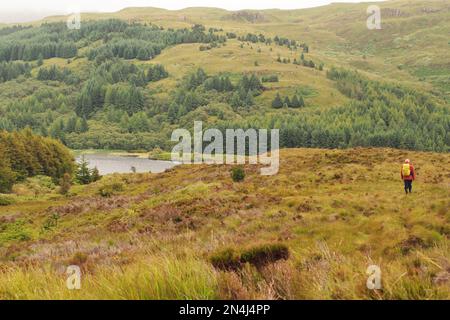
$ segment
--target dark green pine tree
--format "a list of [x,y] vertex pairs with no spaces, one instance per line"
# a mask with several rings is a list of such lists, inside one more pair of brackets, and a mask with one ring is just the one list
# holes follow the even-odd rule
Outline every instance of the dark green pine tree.
[[294,95],[291,101],[291,105],[290,107],[294,108],[298,108],[300,107],[299,102],[297,95]]
[[304,106],[304,103],[302,98],[301,95],[299,100],[299,97],[296,95],[294,95],[291,101],[291,106],[289,107],[295,108],[299,108]]
[[78,168],[76,174],[76,180],[81,184],[89,184],[91,181],[91,173],[89,168],[88,167],[88,163],[83,155],[78,165]]
[[87,132],[89,128],[86,118],[83,117],[77,124],[76,131],[80,133]]
[[242,103],[239,92],[235,91],[237,92],[234,92],[231,98],[231,99],[230,103],[234,110],[235,110],[242,105]]
[[277,94],[273,101],[272,102],[272,107],[276,109],[282,108],[283,106],[283,102],[278,92]]
[[37,62],[37,66],[42,66],[43,64],[43,59],[44,59],[42,54],[39,54],[38,60]]
[[304,100],[302,96],[299,96],[299,105],[300,107],[304,107],[305,105],[305,104]]
[[244,103],[247,107],[252,106],[254,103],[252,90],[249,90],[245,98]]
[[291,102],[288,96],[286,96],[283,103],[283,106],[290,107],[291,107]]
[[149,60],[149,55],[148,51],[144,48],[140,48],[137,54],[137,57],[135,57],[139,60]]
[[101,179],[101,176],[97,167],[95,167],[91,170],[90,174],[91,182],[95,182]]
[[223,90],[226,91],[231,91],[233,90],[233,86],[228,76],[224,78],[223,83]]
[[174,102],[169,106],[167,116],[171,123],[175,123],[175,120],[176,122],[179,106]]
[[77,118],[78,117],[72,116],[67,121],[65,127],[65,132],[70,133],[75,131],[76,130]]

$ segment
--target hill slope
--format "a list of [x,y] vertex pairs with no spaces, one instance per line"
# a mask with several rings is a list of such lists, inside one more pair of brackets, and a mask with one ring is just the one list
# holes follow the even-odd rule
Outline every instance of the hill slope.
[[[395,0],[373,3],[381,8],[382,30],[368,31],[366,25],[367,15],[366,11],[370,3],[351,4],[339,3],[309,9],[287,10],[245,10],[233,12],[215,8],[189,8],[175,11],[153,8],[131,8],[108,14],[83,14],[82,19],[117,18],[138,22],[150,22],[167,27],[188,27],[196,23],[204,24],[207,28],[212,27],[221,28],[239,33],[247,32],[262,33],[272,36],[278,35],[307,42],[318,56],[325,61],[356,68],[377,76],[393,78],[408,82],[412,85],[420,78],[421,86],[431,82],[437,89],[450,93],[449,74],[440,72],[449,66],[448,53],[449,45],[447,35],[449,31],[450,2],[446,0],[425,1],[421,0]],[[44,21],[59,21],[62,17],[51,17]]]
[[449,65],[448,57],[449,1],[399,1],[381,2],[382,30],[367,30],[367,4],[338,4],[303,10],[247,10],[234,12],[212,8],[191,8],[175,11],[152,8],[131,8],[108,14],[82,14],[81,30],[69,30],[64,21],[68,17],[52,17],[28,26],[16,26],[0,29],[0,129],[11,131],[30,127],[35,133],[59,139],[70,148],[120,149],[149,151],[155,148],[171,149],[170,135],[177,128],[192,128],[194,120],[202,120],[206,126],[222,129],[233,127],[279,128],[282,136],[281,147],[310,147],[337,148],[361,146],[375,146],[446,152],[450,150]]
[[[66,198],[51,192],[36,198],[24,195],[12,197],[17,203],[0,207],[0,298],[129,298],[133,299],[160,298],[219,298],[244,299],[248,298],[407,299],[450,298],[449,286],[450,264],[449,255],[450,213],[450,155],[401,151],[390,149],[356,149],[342,150],[290,149],[281,151],[280,174],[273,176],[260,176],[257,167],[247,165],[245,182],[232,183],[229,166],[181,166],[161,174],[112,175],[90,185],[73,187],[71,196]],[[209,259],[229,248],[254,251],[261,245],[287,245],[290,258],[254,268],[251,263],[239,271],[222,271],[213,267]],[[399,175],[400,165],[405,157],[409,157],[415,165],[418,177],[412,195],[405,196]],[[70,264],[82,266],[82,290],[67,290],[65,286],[65,267]],[[366,289],[366,268],[373,264],[381,267],[383,289],[375,292]]]

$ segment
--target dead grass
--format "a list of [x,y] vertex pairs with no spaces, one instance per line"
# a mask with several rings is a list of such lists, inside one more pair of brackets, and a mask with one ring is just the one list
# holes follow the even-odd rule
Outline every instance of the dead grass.
[[[234,184],[230,176],[230,166],[181,166],[162,174],[124,175],[108,178],[107,183],[117,180],[123,181],[123,190],[107,198],[98,195],[100,183],[76,189],[72,197],[58,197],[52,202],[47,194],[37,198],[15,197],[15,203],[0,207],[0,295],[5,298],[32,297],[42,294],[44,298],[71,298],[73,293],[67,293],[58,270],[72,263],[79,264],[88,278],[86,288],[92,291],[72,296],[81,298],[161,298],[310,299],[450,299],[449,280],[450,253],[448,243],[450,224],[449,174],[450,156],[446,154],[425,153],[386,149],[360,149],[349,150],[324,150],[304,149],[282,150],[280,172],[274,176],[261,176],[254,166],[245,166],[246,179]],[[254,263],[260,255],[249,254],[245,264],[241,260],[241,252],[261,245],[283,243],[290,252],[281,259],[262,259],[271,263]],[[417,169],[418,179],[414,184],[413,195],[405,196],[399,175],[400,165],[405,157],[410,158]],[[214,268],[208,258],[227,247],[235,248],[240,268]],[[382,273],[382,290],[368,291],[366,268],[372,264],[380,266]],[[132,277],[150,282],[150,276],[139,276],[137,270],[147,269],[165,290],[151,292],[143,285],[135,283]],[[59,214],[58,223],[43,229],[52,214]],[[148,259],[157,261],[155,266],[141,264]],[[35,285],[44,285],[43,292],[33,291]],[[200,268],[207,276],[199,276],[193,268]],[[37,270],[47,270],[41,275]],[[133,270],[130,275],[124,270]]]

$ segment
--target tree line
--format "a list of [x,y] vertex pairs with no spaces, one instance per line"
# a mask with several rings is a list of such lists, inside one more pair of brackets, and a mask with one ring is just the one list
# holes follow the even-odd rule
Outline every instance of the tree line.
[[0,61],[0,83],[8,81],[15,79],[21,75],[30,76],[31,66],[29,63],[15,62],[6,62],[2,61],[1,63]]
[[227,33],[227,37],[230,39],[238,38],[237,39],[242,42],[261,43],[267,44],[265,45],[270,45],[274,43],[280,46],[285,46],[292,50],[296,50],[301,47],[305,53],[309,53],[309,46],[305,43],[301,43],[295,40],[290,39],[276,35],[274,38],[268,37],[261,33],[257,34],[249,33],[243,36],[238,36],[234,33]]
[[[299,60],[298,61],[295,57],[292,63],[296,65],[300,65],[306,67],[312,68],[316,68],[317,70],[322,71],[324,67],[324,63],[317,64],[312,60],[311,59],[307,60],[305,56],[303,52],[300,56]],[[282,58],[279,54],[276,61],[278,61],[277,62],[286,64],[291,63],[291,62],[290,58]]]
[[41,67],[39,70],[36,78],[41,81],[48,81],[48,80],[64,82],[70,85],[74,85],[80,82],[80,80],[70,69],[66,68],[62,68],[55,65],[48,67]]
[[[254,97],[260,95],[264,89],[260,79],[254,74],[243,74],[235,85],[232,83],[228,75],[217,75],[209,76],[201,67],[195,72],[191,73],[184,78],[178,90],[175,91],[173,99],[168,109],[168,119],[173,122],[199,107],[207,104],[217,99],[231,105],[236,110],[239,108],[248,108],[254,105]],[[214,91],[223,94],[219,97],[212,99],[209,91]]]
[[145,103],[145,98],[141,87],[146,85],[148,82],[157,81],[167,77],[168,73],[162,65],[154,65],[138,67],[130,63],[118,60],[108,60],[100,65],[92,74],[91,78],[87,80],[77,98],[75,111],[80,117],[89,118],[96,112],[106,106],[112,105],[126,111],[129,115],[142,110]]
[[5,131],[0,132],[0,192],[5,193],[10,192],[14,183],[35,175],[44,175],[52,177],[57,182],[65,173],[72,174],[74,168],[74,161],[72,156],[68,149],[59,142],[53,139],[38,136],[31,133],[31,129],[18,132],[13,132],[9,133]]
[[[108,50],[116,44],[128,42],[165,48],[169,45],[191,41],[203,43],[223,41],[223,37],[234,38],[237,34],[219,35],[214,27],[207,31],[200,25],[178,30],[166,29],[150,24],[129,23],[118,20],[103,20],[84,23],[81,29],[68,32],[65,24],[44,24],[38,27],[0,31],[0,46],[15,40],[19,44],[27,39],[32,43],[74,43],[78,48],[95,49],[90,45],[95,42],[95,48],[107,48],[89,61],[88,68],[70,68],[40,65],[36,77],[41,83],[32,80],[27,71],[27,63],[8,61],[0,64],[0,73],[5,80],[26,75],[25,81],[18,81],[12,87],[5,84],[0,107],[0,129],[11,131],[29,127],[36,133],[57,138],[72,148],[118,148],[127,149],[160,147],[165,149],[171,145],[167,141],[174,126],[187,124],[198,118],[219,126],[238,127],[279,128],[281,132],[281,145],[285,147],[323,147],[384,146],[422,150],[448,151],[450,146],[448,111],[438,97],[395,84],[370,80],[353,71],[331,68],[326,76],[334,82],[337,89],[352,100],[346,105],[333,108],[301,108],[305,104],[303,94],[286,95],[280,93],[266,106],[258,104],[260,94],[266,90],[262,83],[279,81],[277,75],[267,75],[260,78],[254,74],[232,74],[228,73],[209,75],[201,68],[183,78],[173,91],[162,94],[155,94],[159,89],[145,90],[148,82],[159,81],[169,75],[162,65],[142,64],[114,56],[126,54]],[[310,48],[306,45],[277,37],[276,44],[296,46],[304,49],[298,61],[308,67],[321,67],[305,57]],[[250,35],[248,39],[269,41],[265,35]],[[69,80],[72,76],[80,78],[79,82]],[[50,80],[68,84],[47,83]],[[263,112],[252,112],[261,107]],[[266,110],[272,106],[276,110]]]
[[287,95],[283,100],[279,93],[277,93],[275,98],[274,99],[271,104],[272,108],[279,109],[283,107],[296,108],[300,108],[305,106],[305,103],[302,96],[300,94],[300,96],[296,94],[290,99]]
[[77,48],[74,43],[66,42],[33,42],[33,40],[28,40],[21,42],[6,42],[8,43],[0,42],[0,61],[11,61],[18,60],[31,61],[41,59],[47,59],[55,57],[66,58],[71,58],[77,55]]
[[211,30],[207,33],[202,25],[195,25],[189,29],[185,28],[176,30],[172,29],[165,30],[160,28],[150,27],[143,25],[129,25],[122,32],[117,34],[112,39],[107,36],[103,38],[104,44],[96,48],[89,51],[87,55],[90,60],[95,60],[99,62],[103,61],[112,57],[117,57],[127,59],[149,60],[160,54],[162,50],[168,46],[185,43],[222,43],[226,41],[226,36],[217,35]]
[[255,128],[280,129],[280,146],[285,148],[300,147],[328,148],[367,147],[388,147],[404,149],[443,152],[450,152],[450,110],[446,108],[444,103],[438,104],[435,98],[416,89],[390,83],[370,80],[354,71],[333,68],[328,71],[328,77],[335,81],[337,88],[344,94],[352,99],[349,104],[334,108],[323,110],[311,108],[303,109],[299,112],[284,108],[281,113],[266,115],[257,115],[238,121],[227,121],[220,125],[224,128]]
[[19,60],[30,61],[55,57],[66,58],[72,58],[78,55],[78,48],[86,47],[95,42],[100,40],[104,43],[97,48],[90,50],[87,55],[90,60],[107,57],[117,57],[129,59],[149,60],[159,54],[161,50],[169,46],[182,43],[201,43],[226,42],[226,36],[218,35],[211,31],[207,32],[202,25],[195,25],[191,28],[176,29],[166,29],[150,24],[127,23],[117,19],[96,21],[86,21],[79,30],[70,30],[63,22],[49,23],[44,23],[38,27],[29,28],[11,27],[0,29],[0,61],[12,61]]

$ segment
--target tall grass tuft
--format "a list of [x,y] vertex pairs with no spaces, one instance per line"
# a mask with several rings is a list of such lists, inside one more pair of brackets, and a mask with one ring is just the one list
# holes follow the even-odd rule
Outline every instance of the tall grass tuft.
[[0,299],[111,299],[115,300],[126,299],[216,299],[217,285],[214,270],[202,261],[191,258],[181,260],[171,256],[158,256],[123,267],[116,266],[110,267],[99,267],[91,274],[81,275],[81,290],[69,290],[66,286],[66,276],[64,272],[58,272],[49,267],[25,269],[15,268],[8,268],[0,272]]

